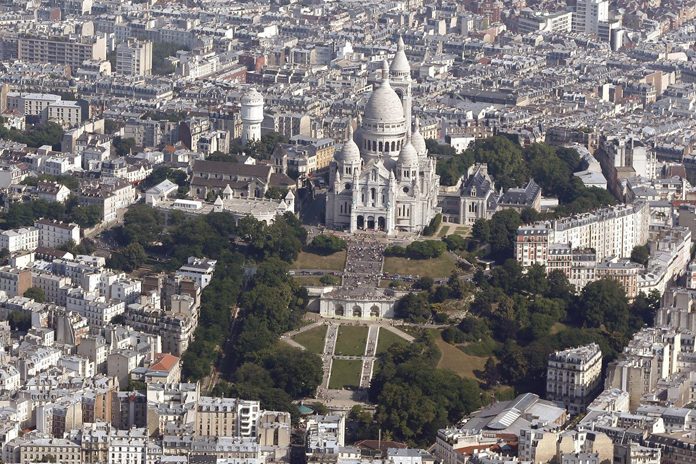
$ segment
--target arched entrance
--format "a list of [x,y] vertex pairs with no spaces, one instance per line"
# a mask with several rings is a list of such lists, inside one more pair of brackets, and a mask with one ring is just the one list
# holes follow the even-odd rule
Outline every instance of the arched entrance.
[[373,317],[379,317],[380,315],[380,311],[378,306],[377,305],[373,305],[370,310],[370,316]]
[[335,311],[335,315],[337,316],[341,316],[341,317],[345,315],[345,311],[343,305],[339,304],[336,307]]
[[378,219],[378,228],[381,232],[382,231],[386,230],[386,221],[384,217],[382,216],[381,215]]
[[360,306],[356,305],[353,307],[352,314],[353,312],[353,317],[358,317],[358,318],[362,317],[362,310]]
[[367,221],[367,229],[372,230],[376,229],[375,228],[375,220],[374,216],[368,216]]
[[357,217],[357,228],[360,229],[364,229],[365,225],[364,216],[360,215],[358,216]]

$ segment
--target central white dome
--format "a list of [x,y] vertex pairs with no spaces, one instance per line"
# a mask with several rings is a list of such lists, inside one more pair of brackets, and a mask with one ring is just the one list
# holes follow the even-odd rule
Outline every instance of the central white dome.
[[381,84],[372,93],[365,107],[364,119],[372,121],[369,122],[388,123],[403,123],[405,120],[402,101],[401,100],[390,84],[388,75],[389,71],[385,61],[383,72],[383,79]]
[[388,81],[385,81],[376,89],[372,93],[365,108],[364,118],[380,122],[395,123],[400,123],[405,121],[402,103],[398,95],[390,86]]

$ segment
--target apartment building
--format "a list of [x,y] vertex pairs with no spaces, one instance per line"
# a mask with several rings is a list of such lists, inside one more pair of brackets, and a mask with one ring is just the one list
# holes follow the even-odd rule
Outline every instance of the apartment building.
[[103,207],[103,222],[109,222],[116,220],[120,209],[126,208],[136,201],[136,192],[132,184],[128,183],[126,180],[114,177],[105,177],[100,179],[100,182],[83,186],[77,199],[81,205],[95,205]]
[[119,464],[123,463],[132,464],[146,464],[157,457],[155,456],[148,456],[148,438],[146,429],[131,429],[127,431],[118,431],[114,436],[110,437],[110,444],[108,454],[108,464]]
[[90,327],[98,328],[102,328],[110,322],[112,318],[125,312],[125,302],[114,300],[107,300],[103,297],[99,296],[95,293],[88,293],[80,288],[73,288],[68,291],[66,302],[66,309],[70,311],[74,311],[86,318]]
[[597,261],[615,257],[629,257],[635,245],[644,245],[648,239],[650,214],[648,204],[643,201],[628,205],[621,205],[600,209],[592,212],[558,220],[539,222],[518,228],[515,247],[516,260],[525,268],[535,263],[544,265],[548,263],[549,250],[552,244],[567,244],[573,249],[594,249]]
[[654,391],[660,379],[666,379],[679,371],[679,354],[682,350],[682,334],[670,328],[646,328],[638,332],[624,349],[620,359],[610,364],[607,371],[605,388],[619,388],[629,393],[629,410],[634,410],[640,405],[641,397],[645,394]]
[[51,459],[62,464],[82,464],[80,445],[67,439],[57,438],[42,438],[32,440],[19,446],[19,462],[50,462]]
[[59,95],[39,93],[25,93],[12,91],[7,93],[7,105],[9,110],[15,111],[24,116],[41,116],[47,109],[49,105],[61,102],[63,98]]
[[255,437],[257,424],[260,412],[260,405],[258,401],[249,401],[231,398],[200,397],[196,405],[194,434],[201,436],[251,437]]
[[79,126],[82,120],[82,109],[76,101],[61,101],[50,103],[42,114],[42,118],[44,122],[56,122],[62,126],[71,128]]
[[567,409],[572,416],[584,412],[588,404],[592,401],[600,386],[602,362],[602,353],[596,342],[588,345],[556,352],[550,355],[547,364],[547,375],[546,394],[548,399]]
[[192,279],[201,290],[205,289],[212,279],[215,269],[216,261],[212,260],[193,257],[189,257],[187,263],[179,268],[176,272],[176,276],[186,278]]
[[80,227],[76,224],[42,219],[35,221],[34,226],[39,230],[39,247],[58,248],[73,241],[76,245],[80,243]]
[[526,11],[523,10],[517,20],[517,29],[519,33],[535,33],[542,32],[569,33],[572,28],[572,21],[573,13],[569,11],[564,11],[542,14],[538,12]]
[[125,42],[120,43],[116,48],[116,73],[129,76],[146,76],[152,74],[152,52],[153,44],[149,41],[139,41],[134,39],[130,39]]
[[45,36],[23,35],[18,38],[18,59],[29,62],[51,63],[68,65],[77,70],[85,60],[97,60],[102,61],[106,60],[106,38],[102,36],[89,37],[65,36]]
[[10,253],[14,253],[18,251],[34,251],[39,245],[39,230],[34,227],[28,227],[26,228],[12,229],[4,231],[0,233],[0,249],[6,249]]
[[46,301],[59,305],[64,306],[66,305],[68,291],[71,287],[72,282],[70,278],[66,276],[56,275],[51,273],[39,272],[34,271],[32,274],[32,286],[42,289],[46,297]]
[[339,453],[339,449],[345,445],[345,416],[340,414],[335,415],[317,415],[308,418],[306,426],[306,453],[308,456],[313,455],[335,455]]
[[0,267],[0,291],[4,291],[9,297],[22,296],[32,285],[32,275],[30,270],[14,268],[10,266]]
[[572,21],[572,31],[575,32],[598,35],[599,27],[600,22],[606,23],[609,18],[609,0],[578,0],[575,5]]

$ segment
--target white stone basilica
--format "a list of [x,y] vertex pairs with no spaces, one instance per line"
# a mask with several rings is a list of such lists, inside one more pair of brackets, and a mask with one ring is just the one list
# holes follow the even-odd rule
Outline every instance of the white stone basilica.
[[428,155],[424,138],[420,133],[417,118],[412,132],[411,125],[411,83],[410,66],[405,54],[403,41],[399,38],[398,49],[390,67],[384,62],[381,84],[373,91],[366,105],[362,120],[358,119],[358,127],[354,135],[350,124],[349,135],[341,150],[337,151],[330,169],[330,182],[326,205],[326,227],[338,229],[347,229],[351,232],[364,229],[381,230],[391,234],[397,231],[420,232],[439,211],[438,203],[439,177],[436,173],[436,160]]

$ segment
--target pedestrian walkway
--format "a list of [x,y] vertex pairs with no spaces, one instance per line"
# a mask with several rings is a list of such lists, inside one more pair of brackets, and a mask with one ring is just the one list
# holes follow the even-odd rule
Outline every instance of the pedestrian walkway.
[[336,341],[338,333],[338,325],[330,324],[327,329],[324,348],[322,356],[323,372],[323,376],[322,387],[328,390],[332,364]]
[[370,325],[369,328],[366,346],[362,364],[360,383],[360,388],[369,388],[372,377],[379,336],[380,326],[376,325]]

